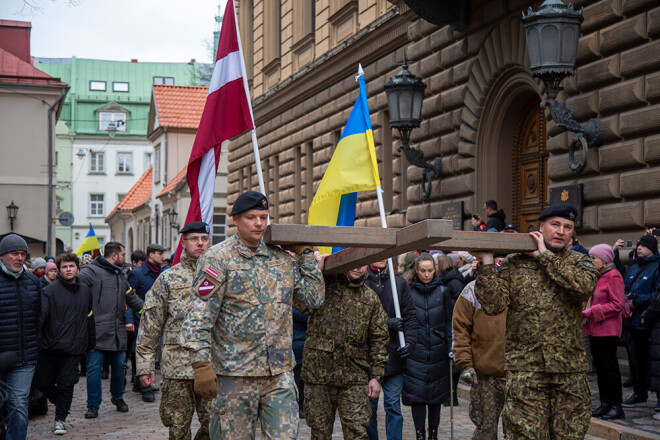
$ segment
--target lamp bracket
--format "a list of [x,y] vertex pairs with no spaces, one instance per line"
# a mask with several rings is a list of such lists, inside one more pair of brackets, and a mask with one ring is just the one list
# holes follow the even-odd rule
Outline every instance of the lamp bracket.
[[422,180],[421,184],[422,190],[422,198],[427,200],[430,196],[432,188],[432,178],[431,173],[437,177],[440,177],[442,172],[442,164],[440,156],[435,158],[432,163],[429,163],[424,160],[424,155],[422,151],[412,148],[406,143],[398,147],[398,151],[403,151],[409,163],[415,166],[422,168]]
[[[571,144],[569,148],[569,167],[575,173],[579,173],[585,168],[587,160],[588,147],[599,147],[603,144],[601,124],[600,119],[594,118],[590,119],[585,126],[581,126],[575,118],[575,111],[565,106],[565,104],[553,99],[549,99],[542,104],[542,108],[548,108],[552,119],[557,125],[575,133]],[[583,154],[580,162],[576,164],[574,160],[574,149],[578,142],[582,145]]]

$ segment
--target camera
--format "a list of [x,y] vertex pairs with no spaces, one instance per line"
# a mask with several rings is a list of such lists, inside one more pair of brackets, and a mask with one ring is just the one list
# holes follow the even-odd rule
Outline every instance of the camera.
[[633,244],[632,240],[626,240],[625,243],[625,247],[632,247],[633,245]]

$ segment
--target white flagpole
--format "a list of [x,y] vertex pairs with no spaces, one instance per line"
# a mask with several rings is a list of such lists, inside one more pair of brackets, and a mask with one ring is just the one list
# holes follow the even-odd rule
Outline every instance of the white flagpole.
[[[392,258],[388,258],[387,263],[388,261],[389,278],[391,287],[393,303],[395,311],[395,315],[397,318],[401,318],[400,306],[398,299],[398,293],[396,285],[395,274]],[[376,186],[376,191],[382,228],[387,229],[387,223],[384,208],[384,204],[382,196],[382,190],[380,184]],[[401,347],[405,346],[405,339],[403,331],[398,331],[398,335],[400,346]],[[360,63],[359,65],[358,75],[355,79],[359,81],[360,76],[364,77],[364,72]],[[366,117],[370,117],[369,113]]]
[[[252,121],[253,126],[255,125],[247,77],[247,74],[240,35],[234,0],[228,0],[233,2],[234,19],[236,24],[236,30],[242,69],[242,76],[244,87],[244,91],[246,95]],[[256,129],[251,129],[251,137],[253,148],[260,192],[266,196],[267,196],[265,189],[258,145],[256,133]]]

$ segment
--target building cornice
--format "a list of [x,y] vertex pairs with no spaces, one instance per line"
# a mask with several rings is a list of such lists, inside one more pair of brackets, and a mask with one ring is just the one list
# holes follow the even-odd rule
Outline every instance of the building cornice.
[[254,100],[253,105],[255,123],[259,125],[302,102],[346,77],[347,72],[357,72],[357,63],[367,65],[377,60],[408,41],[408,27],[414,13],[406,8],[394,8],[358,32],[283,81],[267,92]]

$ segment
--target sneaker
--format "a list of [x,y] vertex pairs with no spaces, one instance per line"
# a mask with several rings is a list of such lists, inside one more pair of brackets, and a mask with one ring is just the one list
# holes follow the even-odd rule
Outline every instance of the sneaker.
[[98,408],[94,407],[88,407],[87,411],[84,416],[86,419],[90,419],[97,418],[98,416]]
[[122,412],[127,412],[130,410],[129,409],[123,398],[117,399],[112,398],[111,401],[117,408],[117,411]]
[[638,404],[642,404],[647,402],[647,397],[642,397],[636,394],[633,394],[632,396],[627,399],[623,401],[622,406],[625,407],[633,407]]
[[145,402],[154,402],[155,398],[154,393],[151,387],[144,387],[142,391],[142,400]]
[[58,435],[62,435],[67,433],[66,429],[63,421],[55,420],[53,432],[53,434]]

